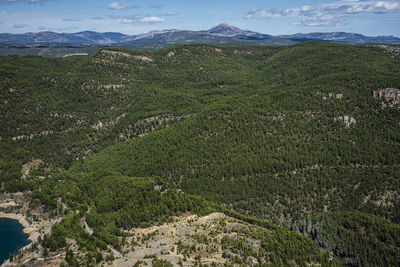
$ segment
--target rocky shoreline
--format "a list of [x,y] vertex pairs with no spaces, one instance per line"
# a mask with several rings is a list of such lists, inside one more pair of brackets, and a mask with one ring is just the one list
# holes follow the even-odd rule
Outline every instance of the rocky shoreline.
[[[23,214],[15,213],[10,213],[0,212],[0,218],[7,218],[16,220],[24,227],[23,232],[28,235],[28,238],[31,242],[27,245],[19,249],[20,250],[25,250],[30,248],[34,242],[37,242],[39,235],[40,235],[38,230],[39,230],[37,226],[33,224],[28,222],[28,221]],[[11,260],[7,259],[1,266],[14,266],[15,264],[9,261]]]
[[28,221],[23,214],[14,213],[10,213],[0,212],[0,218],[7,218],[16,220],[24,227],[23,231],[24,233],[29,235],[28,239],[32,242],[36,242],[38,239],[39,233],[36,225],[32,223],[29,223]]
[[28,206],[28,201],[20,194],[12,194],[8,195],[4,195],[0,202],[0,217],[17,220],[23,227],[23,232],[28,235],[27,239],[31,241],[29,244],[19,249],[19,258],[11,263],[8,258],[0,267],[9,266],[19,266],[34,258],[38,259],[42,253],[41,249],[32,249],[33,244],[37,244],[41,237],[46,234],[49,234],[53,225],[60,220],[60,218],[48,219],[50,218],[37,216],[36,217],[26,216],[27,212],[31,212]]

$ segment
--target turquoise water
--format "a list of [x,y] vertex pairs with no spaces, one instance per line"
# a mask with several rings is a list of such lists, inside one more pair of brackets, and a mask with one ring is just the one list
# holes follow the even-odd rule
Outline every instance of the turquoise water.
[[28,245],[31,241],[27,239],[28,235],[23,232],[23,227],[17,220],[5,218],[0,218],[0,265],[9,258],[10,254],[16,250]]

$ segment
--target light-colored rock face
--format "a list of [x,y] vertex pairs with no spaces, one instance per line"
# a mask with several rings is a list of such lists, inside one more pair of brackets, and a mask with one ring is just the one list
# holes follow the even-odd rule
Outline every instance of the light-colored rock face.
[[332,92],[327,93],[321,92],[317,90],[317,91],[314,92],[315,95],[323,97],[322,98],[322,100],[326,100],[330,99],[337,100],[342,100],[344,96],[342,93],[338,93]]
[[140,55],[134,55],[127,53],[118,51],[108,50],[101,50],[101,54],[110,56],[113,58],[119,57],[132,58],[138,60],[140,60],[146,62],[151,62],[154,60],[146,56]]
[[252,51],[240,50],[234,50],[234,54],[241,55],[253,55]]
[[150,58],[145,56],[134,56],[135,59],[140,60],[146,62],[151,62],[154,60]]
[[[261,245],[261,241],[257,238],[245,237],[240,234],[241,230],[247,231],[250,227],[240,222],[221,213],[213,213],[206,216],[200,217],[193,215],[185,215],[175,218],[173,222],[157,226],[153,226],[148,228],[136,228],[129,231],[129,236],[126,240],[126,244],[123,249],[126,253],[122,256],[117,257],[113,262],[106,263],[105,266],[132,266],[139,261],[146,262],[150,267],[153,260],[147,256],[152,255],[170,262],[175,266],[179,266],[180,262],[184,266],[194,266],[196,263],[196,256],[201,258],[201,262],[210,266],[213,262],[222,266],[227,260],[222,256],[223,250],[221,241],[224,239],[243,240],[248,247],[258,251]],[[253,231],[258,231],[256,226]]]
[[0,208],[4,208],[4,209],[9,207],[13,207],[17,205],[13,200],[9,200],[11,201],[1,202],[0,203]]
[[108,50],[101,50],[102,55],[103,54],[106,54],[114,56],[127,57],[132,57],[132,55],[128,53],[118,51]]
[[398,46],[385,45],[381,44],[383,45],[372,45],[381,48],[392,57],[399,57],[400,55],[400,47]]
[[44,162],[40,159],[35,159],[33,160],[23,165],[22,164],[22,169],[21,171],[23,175],[22,179],[23,178],[27,178],[25,177],[30,173],[31,169],[36,169],[40,166],[39,165],[43,163]]
[[376,90],[373,93],[373,97],[381,100],[383,103],[382,102],[383,107],[393,107],[396,105],[400,104],[400,89],[394,88],[382,88],[384,89]]
[[86,56],[89,54],[87,53],[69,53],[71,54],[67,54],[62,57],[78,56]]
[[344,116],[339,116],[335,118],[334,117],[334,121],[338,121],[343,123],[346,129],[347,128],[351,128],[356,122],[356,120],[352,117],[346,116],[348,115],[342,115]]

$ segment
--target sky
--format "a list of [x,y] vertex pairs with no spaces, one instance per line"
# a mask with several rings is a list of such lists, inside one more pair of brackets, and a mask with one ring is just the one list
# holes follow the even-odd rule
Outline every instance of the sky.
[[400,0],[375,1],[361,0],[283,0],[276,1],[258,0],[204,0],[200,1],[184,0],[135,0],[127,1],[99,0],[95,1],[83,0],[0,0],[0,32],[15,33],[37,32],[42,31],[69,32],[89,31],[108,32],[119,32],[132,35],[156,30],[171,29],[194,30],[207,30],[221,23],[226,23],[246,30],[275,35],[316,32],[336,32],[340,31],[360,33],[369,36],[381,36],[392,35],[400,38]]

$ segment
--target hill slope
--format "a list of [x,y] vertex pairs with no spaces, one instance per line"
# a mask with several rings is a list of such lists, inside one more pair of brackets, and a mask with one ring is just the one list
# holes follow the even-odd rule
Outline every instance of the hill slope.
[[[394,264],[400,252],[398,230],[400,219],[399,201],[400,149],[398,139],[400,130],[397,122],[400,116],[398,107],[383,107],[381,100],[373,97],[375,90],[389,87],[400,88],[400,62],[377,47],[359,47],[325,43],[309,42],[287,47],[219,47],[203,45],[180,46],[154,52],[104,49],[92,56],[49,59],[37,57],[3,58],[1,66],[2,118],[1,147],[2,181],[6,191],[32,190],[32,198],[52,210],[81,210],[80,216],[87,213],[88,224],[99,231],[95,239],[74,236],[68,225],[74,225],[81,220],[68,213],[61,225],[62,237],[82,239],[80,245],[92,249],[93,244],[119,246],[122,236],[120,230],[165,220],[179,212],[190,211],[201,215],[216,211],[265,227],[272,227],[290,236],[288,244],[293,244],[294,240],[315,240],[320,247],[344,263],[361,265],[374,259],[374,264]],[[163,203],[169,208],[158,210],[164,195],[151,191],[151,182],[160,178],[173,194],[165,196],[177,201]],[[354,234],[366,228],[357,244],[339,233]],[[149,177],[144,188],[132,185],[136,179],[128,177]],[[313,249],[303,255],[317,255],[313,259],[323,264],[327,260]],[[142,205],[127,201],[135,195],[145,196]],[[297,264],[311,262],[282,256],[281,260],[295,260]],[[307,236],[294,235],[285,229],[293,229]],[[29,169],[22,180],[21,164]],[[379,242],[379,253],[374,254],[375,248]],[[149,211],[139,215],[147,206]],[[173,193],[181,189],[185,194]],[[115,233],[108,237],[104,232]],[[50,248],[52,242],[43,244]],[[159,218],[152,222],[147,218]]]

